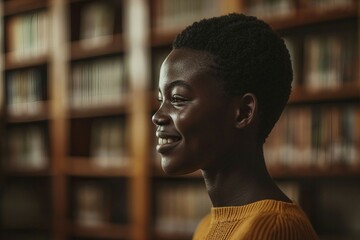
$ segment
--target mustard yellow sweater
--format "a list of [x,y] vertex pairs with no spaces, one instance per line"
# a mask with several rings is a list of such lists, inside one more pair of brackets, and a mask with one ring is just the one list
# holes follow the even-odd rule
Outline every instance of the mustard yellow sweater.
[[211,213],[204,218],[200,223],[193,237],[194,240],[281,240],[312,240],[318,238],[309,221],[304,212],[295,204],[272,200],[263,200],[243,206],[227,207],[212,208]]

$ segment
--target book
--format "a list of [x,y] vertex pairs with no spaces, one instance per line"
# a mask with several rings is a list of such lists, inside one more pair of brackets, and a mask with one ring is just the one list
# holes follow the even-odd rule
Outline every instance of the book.
[[126,83],[124,73],[123,60],[119,57],[106,57],[98,59],[82,61],[74,63],[71,70],[70,91],[70,102],[71,108],[78,109],[88,109],[93,107],[112,106],[119,104],[124,100],[126,91]]
[[315,91],[322,89],[336,89],[342,86],[352,84],[357,80],[357,76],[356,67],[358,63],[357,54],[356,54],[358,47],[356,33],[350,30],[348,31],[341,31],[322,34],[314,34],[306,36],[304,40],[305,71],[304,82],[305,86],[308,90]]
[[9,72],[6,76],[7,100],[7,110],[9,115],[14,116],[35,115],[40,113],[42,104],[46,97],[46,86],[44,76],[41,69],[37,68],[28,68],[30,69],[17,70]]
[[177,30],[186,26],[196,21],[198,21],[204,18],[212,17],[218,15],[220,7],[219,2],[215,0],[156,0],[155,5],[155,14],[156,18],[154,24],[155,29],[162,31]]
[[43,170],[49,167],[49,158],[48,147],[46,143],[48,138],[45,130],[45,126],[41,125],[31,125],[17,126],[11,127],[8,132],[7,151],[7,155],[6,168],[10,170]]
[[205,186],[197,183],[177,183],[169,184],[163,183],[155,190],[157,191],[156,195],[155,230],[157,233],[168,234],[181,234],[188,235],[192,234],[199,222],[206,214],[210,213],[211,205],[209,198],[206,191]]
[[92,123],[91,134],[91,156],[93,164],[100,167],[107,168],[117,167],[119,168],[127,166],[129,164],[126,143],[126,136],[125,119],[120,119],[100,119],[96,120]]
[[26,60],[37,57],[47,54],[49,46],[51,33],[49,34],[50,31],[49,26],[50,28],[49,21],[50,19],[46,10],[40,10],[34,12],[24,13],[20,15],[16,15],[12,16],[6,21],[7,33],[7,51],[9,55],[9,59],[15,62]]
[[105,1],[88,2],[81,10],[80,29],[80,41],[82,46],[86,48],[91,47],[101,46],[107,44],[111,41],[113,37],[115,20],[115,16],[114,8]]
[[78,224],[86,226],[98,226],[110,221],[110,210],[107,205],[109,200],[109,197],[106,192],[101,185],[97,184],[93,182],[89,183],[90,182],[86,183],[77,183],[75,187],[75,220]]
[[346,167],[350,168],[355,166],[359,166],[359,154],[358,150],[359,138],[356,133],[358,132],[356,106],[352,105],[317,105],[310,107],[289,107],[286,109],[267,140],[264,149],[265,158],[269,167],[284,167],[291,168],[312,167],[317,168]]
[[261,18],[273,19],[278,18],[288,17],[295,14],[296,12],[296,1],[294,0],[259,0],[253,1],[247,0],[245,1],[244,2],[245,10],[248,15],[252,15]]

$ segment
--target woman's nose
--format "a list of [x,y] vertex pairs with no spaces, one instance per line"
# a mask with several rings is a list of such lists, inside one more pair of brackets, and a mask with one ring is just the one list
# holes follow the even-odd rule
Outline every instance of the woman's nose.
[[170,118],[168,114],[165,112],[163,107],[161,106],[157,111],[152,117],[152,122],[157,126],[165,125],[169,123],[170,122]]

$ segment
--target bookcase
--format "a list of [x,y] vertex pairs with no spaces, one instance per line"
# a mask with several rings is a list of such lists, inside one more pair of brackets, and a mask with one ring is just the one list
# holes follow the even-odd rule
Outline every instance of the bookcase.
[[[292,58],[294,73],[293,90],[287,108],[264,146],[268,169],[283,191],[306,211],[321,239],[357,239],[360,235],[359,229],[355,223],[359,221],[358,200],[359,172],[359,85],[359,10],[358,1],[346,0],[332,1],[288,0],[269,1],[265,0],[255,1],[244,0],[228,2],[227,8],[219,5],[216,8],[231,12],[238,11],[257,16],[267,21],[285,40]],[[151,38],[153,69],[153,86],[156,86],[159,67],[163,59],[178,31],[179,25],[185,26],[195,10],[199,18],[206,13],[210,15],[220,12],[205,11],[209,5],[204,6],[200,11],[203,2],[191,3],[184,1],[173,1],[173,5],[168,1],[152,1],[152,33]],[[175,229],[171,235],[165,227],[159,234],[158,222],[164,218],[162,209],[158,210],[156,206],[167,204],[167,200],[161,200],[161,195],[154,190],[155,196],[153,231],[153,239],[191,239],[191,234],[185,232],[179,233]],[[159,183],[172,185],[176,189],[182,182],[184,190],[190,180],[195,187],[202,182],[200,172],[176,180],[175,184],[173,178],[164,176],[161,172],[158,161],[155,156],[155,166],[153,172],[153,187],[160,188]],[[175,205],[165,218],[177,211]],[[186,202],[186,190],[183,191],[181,199]],[[177,217],[173,215],[173,221],[177,222]],[[219,3],[210,1],[210,5]],[[154,104],[153,111],[158,107]],[[175,199],[177,193],[172,193]],[[188,203],[190,209],[194,206]]]
[[144,126],[141,114],[134,110],[139,104],[144,105],[144,100],[131,101],[133,92],[144,94],[140,87],[135,88],[130,82],[134,82],[128,61],[132,55],[131,30],[124,33],[128,23],[127,9],[139,9],[134,2],[114,0],[101,1],[97,0],[46,0],[41,1],[29,0],[1,1],[1,29],[3,36],[1,59],[1,133],[2,137],[1,166],[1,239],[146,239],[146,209],[140,205],[146,203],[144,184],[145,175],[142,171],[144,158],[144,145],[141,140],[135,146],[132,142],[136,132],[143,129],[138,127],[137,122]]
[[360,196],[358,189],[360,182],[360,143],[359,106],[360,102],[359,59],[359,5],[357,0],[286,0],[268,1],[230,0],[226,1],[190,0],[2,0],[0,4],[0,29],[2,33],[0,60],[0,105],[1,157],[0,180],[0,239],[106,239],[176,239],[181,240],[190,239],[197,222],[209,211],[210,205],[200,172],[180,177],[165,176],[160,168],[159,159],[154,150],[155,139],[151,116],[157,109],[157,84],[161,63],[170,51],[173,39],[185,26],[201,18],[225,14],[231,12],[244,12],[264,18],[285,38],[293,60],[294,78],[293,90],[288,106],[267,142],[265,152],[269,170],[284,191],[305,210],[322,239],[358,239],[360,235]]

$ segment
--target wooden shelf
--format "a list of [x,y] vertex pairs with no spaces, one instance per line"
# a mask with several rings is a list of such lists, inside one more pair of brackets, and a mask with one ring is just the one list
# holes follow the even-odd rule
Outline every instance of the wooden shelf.
[[[35,67],[47,78],[41,78],[47,89],[42,89],[44,102],[37,114],[10,114],[4,98],[1,108],[3,124],[0,128],[7,131],[6,127],[17,128],[17,123],[31,123],[45,128],[46,139],[51,141],[46,145],[50,148],[48,168],[43,170],[19,169],[2,168],[0,178],[4,180],[2,187],[13,183],[34,187],[34,192],[49,210],[44,221],[30,221],[31,226],[7,227],[0,223],[1,229],[15,235],[38,232],[47,236],[51,239],[127,239],[142,240],[153,239],[184,240],[191,239],[191,234],[169,234],[155,231],[150,207],[160,204],[152,202],[159,191],[152,186],[165,185],[172,182],[176,184],[199,184],[203,179],[200,171],[191,174],[179,176],[167,176],[152,160],[153,155],[149,146],[153,145],[154,135],[149,115],[158,109],[157,91],[146,90],[151,80],[152,71],[138,71],[138,67],[151,68],[149,52],[160,53],[169,47],[177,35],[185,26],[170,30],[152,29],[151,36],[146,35],[149,22],[157,16],[147,16],[156,1],[131,1],[109,0],[108,5],[116,9],[111,26],[115,34],[98,40],[99,44],[91,40],[80,40],[83,22],[82,11],[92,0],[8,0],[0,2],[2,11],[4,38],[2,43],[3,83],[12,70]],[[124,89],[128,95],[124,96],[124,100],[104,106],[92,104],[87,108],[73,108],[62,101],[71,97],[68,83],[73,69],[78,61],[97,60],[109,56],[115,56],[125,59],[126,82],[130,87]],[[305,67],[302,45],[303,35],[326,26],[323,31],[341,30],[342,25],[359,33],[359,6],[355,3],[352,8],[346,8],[322,11],[314,9],[299,9],[294,15],[282,18],[274,18],[269,20],[270,25],[281,33],[295,38],[299,37],[299,70]],[[88,184],[98,184],[109,195],[109,199],[120,204],[115,206],[126,212],[125,224],[104,223],[100,226],[83,226],[68,219],[76,199],[73,195],[77,185],[82,186]],[[22,58],[8,50],[12,49],[11,16],[38,10],[48,12],[52,19],[50,26],[53,37],[47,51],[42,55],[30,54]],[[349,167],[341,166],[324,168],[306,167],[299,168],[275,167],[269,166],[269,171],[275,179],[295,182],[299,185],[301,198],[307,198],[310,203],[317,203],[319,196],[312,196],[311,193],[321,194],[321,189],[315,187],[304,193],[303,188],[313,181],[352,183],[356,187],[360,179],[360,166]],[[112,164],[99,164],[89,156],[93,152],[91,139],[93,126],[107,117],[124,122],[126,143],[125,149],[130,158],[124,167]],[[360,81],[353,85],[331,90],[325,89],[314,91],[303,88],[295,88],[290,98],[290,104],[302,104],[308,107],[321,102],[358,106],[360,101]],[[144,63],[137,67],[136,57],[141,57]],[[316,216],[322,210],[315,206],[312,213]],[[6,96],[5,84],[0,85],[1,91]],[[299,83],[304,82],[303,74],[299,73]],[[341,237],[324,237],[324,239],[344,239]],[[112,188],[113,183],[124,187]],[[242,4],[242,0],[234,0],[238,5]],[[146,34],[135,35],[142,30]],[[235,7],[230,11],[239,11]]]
[[94,46],[88,46],[84,45],[84,44],[86,40],[82,40],[76,41],[71,43],[71,59],[73,60],[77,60],[105,55],[120,53],[124,51],[123,35],[121,34],[117,34],[115,35],[105,37],[108,38],[105,43],[100,45]]
[[130,110],[129,105],[129,98],[128,96],[124,96],[123,101],[117,104],[108,105],[100,106],[102,105],[84,108],[74,109],[75,108],[69,109],[69,117],[72,118],[87,118],[105,116],[110,116],[129,113]]
[[348,166],[330,167],[326,167],[322,168],[318,167],[293,167],[295,168],[278,166],[277,167],[273,166],[268,167],[270,175],[276,179],[300,178],[354,178],[352,177],[360,178],[360,166],[356,166],[352,167]]
[[72,157],[67,159],[67,167],[66,171],[67,175],[78,177],[132,177],[132,170],[130,164],[131,163],[130,159],[125,160],[123,161],[127,161],[127,166],[120,167],[108,166],[100,166],[96,164],[92,158],[84,158],[76,157],[78,158]]
[[49,61],[49,56],[45,55],[31,57],[18,60],[14,60],[10,55],[12,54],[7,53],[5,57],[5,70],[10,70],[22,68],[32,67],[36,66],[43,65],[47,64]]
[[4,10],[3,10],[5,16],[12,15],[25,12],[39,9],[48,7],[48,1],[46,0],[20,0],[10,0],[8,1],[4,1],[3,6]]
[[294,89],[290,97],[289,102],[290,104],[295,103],[317,102],[332,101],[360,100],[360,86],[348,85],[349,86],[344,86],[340,88],[332,89],[307,90],[307,89],[299,87]]
[[353,6],[348,8],[334,9],[325,10],[325,11],[314,9],[308,9],[300,10],[295,14],[288,17],[281,18],[275,19],[263,19],[271,25],[273,29],[279,31],[316,24],[327,22],[343,20],[354,18],[358,18],[358,11],[357,6]]
[[52,175],[51,171],[48,169],[39,169],[41,170],[33,169],[23,169],[9,168],[5,168],[3,172],[6,177],[31,177],[29,178],[36,177],[51,177]]
[[182,29],[174,29],[170,31],[166,30],[166,31],[159,29],[155,29],[152,31],[151,42],[151,46],[153,47],[157,47],[171,45],[178,33],[182,31],[184,29],[180,28]]
[[103,239],[131,239],[131,230],[130,226],[124,225],[105,223],[101,225],[97,226],[88,226],[90,227],[80,225],[75,223],[76,224],[71,224],[69,227],[70,234],[73,236],[82,237],[87,237]]

